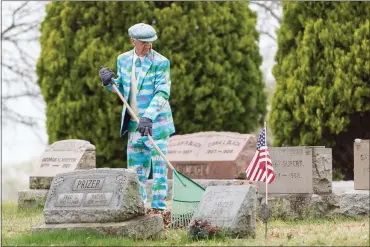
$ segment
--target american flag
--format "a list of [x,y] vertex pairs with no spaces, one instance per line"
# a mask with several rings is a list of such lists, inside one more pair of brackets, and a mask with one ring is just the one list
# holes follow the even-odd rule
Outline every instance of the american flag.
[[272,164],[266,143],[266,127],[264,127],[260,134],[256,149],[256,152],[253,158],[249,164],[246,170],[246,176],[248,180],[253,181],[259,181],[270,184],[274,181],[276,176],[273,169]]

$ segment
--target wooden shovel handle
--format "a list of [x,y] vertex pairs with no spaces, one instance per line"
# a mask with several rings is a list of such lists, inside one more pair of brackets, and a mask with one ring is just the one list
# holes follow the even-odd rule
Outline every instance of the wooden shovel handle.
[[[115,83],[111,83],[111,84],[113,88],[125,105],[128,110],[130,115],[134,118],[135,121],[139,123],[139,119],[138,118],[122,95],[117,87]],[[171,170],[172,170],[176,171],[174,167],[163,153],[156,144],[150,135],[148,133],[148,137],[154,147],[162,157],[167,163]]]

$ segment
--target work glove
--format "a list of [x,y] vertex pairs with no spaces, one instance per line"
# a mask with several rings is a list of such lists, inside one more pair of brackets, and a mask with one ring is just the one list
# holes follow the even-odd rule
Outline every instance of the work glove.
[[141,135],[142,136],[148,136],[148,133],[151,137],[152,135],[152,126],[153,124],[151,119],[144,117],[140,119],[139,123],[138,128],[137,128]]
[[107,67],[105,67],[101,66],[100,68],[99,75],[102,81],[103,86],[108,86],[112,81],[113,75],[114,77],[114,72]]

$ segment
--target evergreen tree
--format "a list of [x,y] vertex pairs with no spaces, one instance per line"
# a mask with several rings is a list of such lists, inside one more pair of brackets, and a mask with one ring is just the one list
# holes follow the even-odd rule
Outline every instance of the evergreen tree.
[[273,70],[277,83],[272,103],[272,107],[269,120],[274,137],[274,145],[280,146],[315,145],[325,145],[333,148],[334,168],[341,168],[347,179],[353,179],[353,139],[358,138],[370,138],[370,33],[370,4],[365,2],[288,2],[283,4],[283,21],[278,34],[278,50],[276,56],[276,64]]
[[101,65],[108,66],[115,72],[117,55],[134,48],[129,41],[127,29],[138,22],[151,23],[158,33],[158,40],[153,43],[153,48],[171,61],[171,91],[170,102],[173,112],[177,134],[211,130],[218,131],[235,131],[247,133],[252,131],[261,124],[266,113],[266,99],[260,66],[262,61],[257,43],[258,34],[255,28],[257,15],[248,8],[248,3],[238,2],[52,2],[47,7],[47,14],[42,24],[41,53],[37,69],[39,78],[38,82],[47,105],[47,130],[50,143],[61,139],[74,138],[86,139],[96,145],[97,153],[97,162],[98,166],[121,167],[126,163],[126,139],[119,137],[122,103],[117,96],[102,88],[98,72]]

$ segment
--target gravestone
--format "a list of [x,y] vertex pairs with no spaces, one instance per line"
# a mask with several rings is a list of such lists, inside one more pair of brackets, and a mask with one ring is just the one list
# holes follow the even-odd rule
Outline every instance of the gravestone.
[[79,171],[59,174],[54,177],[52,186],[50,188],[44,210],[45,223],[80,223],[117,222],[127,220],[144,214],[144,205],[139,192],[139,182],[135,172],[127,169],[91,169],[93,170]]
[[323,147],[315,146],[317,147],[312,147],[312,152],[313,156],[312,161],[312,176],[313,190],[315,194],[330,193],[332,192],[332,149]]
[[[331,149],[320,146],[315,147],[311,146],[300,146],[296,147],[269,147],[268,149],[276,177],[275,181],[268,185],[268,193],[277,194],[294,194],[331,193],[332,187],[332,158]],[[266,184],[259,181],[259,187],[258,192],[262,194],[266,194]]]
[[96,167],[96,163],[95,146],[88,141],[76,139],[70,139],[68,140],[63,140],[55,142],[47,147],[39,159],[38,166],[38,170],[30,175],[29,184],[30,190],[22,190],[18,192],[18,206],[27,208],[32,207],[43,207],[45,202],[48,191],[52,180],[56,174],[82,169],[91,169]]
[[[256,142],[256,137],[253,135],[230,132],[212,132],[202,132],[191,134],[172,136],[169,141],[167,156],[168,160],[173,164],[176,169],[185,175],[193,179],[226,179],[245,178],[244,165],[252,159],[255,150]],[[172,173],[169,169],[168,178],[172,179]]]
[[355,141],[354,146],[354,188],[357,190],[370,190],[370,140],[358,140],[360,141]]
[[52,180],[55,175],[66,172],[72,171],[78,169],[90,169],[96,167],[95,146],[88,141],[75,139],[66,140],[58,141],[47,147],[40,158],[40,164],[39,168],[36,173],[32,174],[30,177],[30,189],[49,189]]
[[240,186],[208,186],[200,203],[198,209],[195,213],[190,224],[197,219],[208,220],[213,227],[218,227],[224,230],[227,235],[240,238],[249,237],[255,237],[256,217],[257,196],[255,186],[245,185]]
[[144,236],[148,237],[160,233],[163,229],[163,218],[159,215],[145,215],[144,203],[141,197],[139,181],[135,171],[128,169],[119,169],[99,168],[101,169],[81,170],[58,174],[54,178],[51,185],[45,205],[44,212],[45,224],[31,229],[31,231],[63,229],[69,229],[78,230],[85,229],[94,230],[104,234],[109,234],[127,236],[138,238]]

